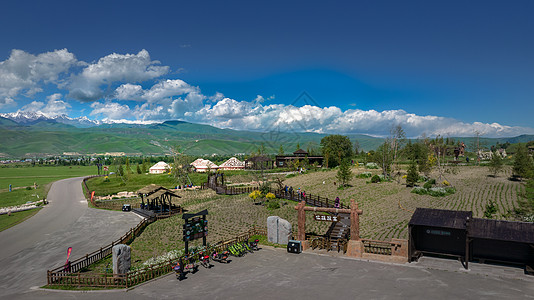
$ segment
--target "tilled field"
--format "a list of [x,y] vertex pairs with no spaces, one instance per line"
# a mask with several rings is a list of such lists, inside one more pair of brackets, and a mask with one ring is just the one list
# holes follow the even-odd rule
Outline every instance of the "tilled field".
[[[442,180],[446,179],[457,189],[456,193],[445,197],[436,197],[411,193],[411,188],[406,187],[404,178],[399,182],[366,183],[370,180],[355,178],[350,181],[351,187],[339,190],[335,184],[337,171],[318,172],[306,175],[302,175],[287,179],[285,183],[295,189],[300,188],[309,193],[321,195],[333,199],[340,197],[347,205],[351,198],[355,199],[364,212],[360,219],[361,225],[360,229],[362,237],[371,239],[386,240],[393,238],[408,238],[407,225],[413,211],[418,207],[460,210],[472,210],[475,217],[483,217],[487,204],[493,201],[498,209],[493,218],[500,219],[514,220],[514,210],[518,205],[518,199],[523,189],[521,183],[508,180],[512,170],[508,168],[496,178],[487,176],[489,173],[487,167],[460,166],[452,168],[450,173],[445,173]],[[371,171],[363,168],[352,168],[353,174]],[[437,179],[438,174],[434,173],[430,176]],[[372,170],[373,174],[378,174],[380,170]]]

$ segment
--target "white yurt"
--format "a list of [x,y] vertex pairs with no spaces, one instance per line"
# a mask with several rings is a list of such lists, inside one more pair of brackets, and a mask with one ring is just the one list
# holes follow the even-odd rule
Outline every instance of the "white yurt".
[[162,161],[161,161],[149,168],[149,173],[152,174],[161,174],[171,170],[171,166],[168,164]]
[[245,167],[245,162],[239,160],[235,157],[231,157],[231,158],[224,162],[223,164],[219,165],[219,170],[243,170]]

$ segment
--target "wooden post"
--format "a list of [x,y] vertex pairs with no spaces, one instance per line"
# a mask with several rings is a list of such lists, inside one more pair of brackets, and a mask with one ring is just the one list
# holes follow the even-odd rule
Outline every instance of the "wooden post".
[[306,222],[304,208],[306,204],[303,200],[297,205],[298,215],[298,240],[300,241],[304,241],[305,239],[305,220]]
[[359,231],[359,215],[363,213],[363,211],[358,209],[358,205],[353,198],[352,200],[351,198],[351,229],[350,227],[351,235],[351,240],[355,240],[358,241],[360,240]]

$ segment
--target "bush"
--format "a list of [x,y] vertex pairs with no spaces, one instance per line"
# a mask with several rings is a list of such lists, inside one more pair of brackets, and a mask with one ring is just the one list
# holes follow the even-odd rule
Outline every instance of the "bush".
[[414,193],[421,195],[429,195],[435,197],[441,197],[456,193],[456,189],[451,187],[444,188],[442,187],[433,187],[428,189],[423,187],[414,187],[411,192]]
[[365,172],[361,173],[356,177],[361,178],[368,178],[372,177],[372,173],[370,172]]
[[378,175],[374,175],[373,177],[372,175],[371,182],[373,183],[377,183],[381,182],[381,180],[379,176]]
[[423,186],[423,188],[428,189],[432,188],[432,183],[429,181],[427,181]]
[[32,187],[31,186],[27,186],[26,189],[27,190],[32,190]]
[[368,169],[377,169],[379,168],[377,164],[373,162],[369,162],[371,163],[367,163],[365,167]]
[[276,197],[274,194],[269,192],[268,194],[267,192],[266,198],[270,200],[275,199]]
[[278,200],[271,200],[269,201],[268,201],[267,205],[267,209],[271,210],[278,209],[280,208],[280,204]]
[[262,197],[262,195],[260,191],[258,190],[254,190],[253,192],[249,194],[249,197],[253,199],[254,200],[255,200],[259,197]]
[[445,180],[441,183],[445,186],[450,186],[450,183],[446,180]]

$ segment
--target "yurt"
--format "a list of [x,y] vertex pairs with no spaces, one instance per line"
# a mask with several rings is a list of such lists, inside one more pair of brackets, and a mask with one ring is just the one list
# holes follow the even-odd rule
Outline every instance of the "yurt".
[[149,168],[149,173],[152,174],[161,174],[166,172],[170,170],[171,168],[172,167],[168,164],[162,161],[161,161]]
[[219,165],[219,170],[243,170],[245,167],[245,162],[241,161],[234,157],[231,157],[231,158],[224,162],[223,164]]
[[191,164],[196,171],[199,172],[205,172],[209,170],[217,170],[219,167],[215,164],[209,160],[207,160],[199,158],[192,163]]

